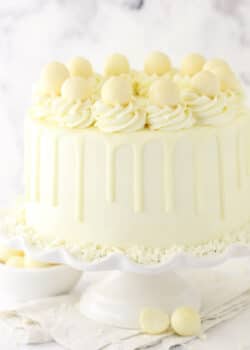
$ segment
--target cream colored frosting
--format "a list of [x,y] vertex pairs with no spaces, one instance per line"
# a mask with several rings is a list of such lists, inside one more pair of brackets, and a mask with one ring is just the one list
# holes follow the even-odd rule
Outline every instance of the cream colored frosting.
[[107,105],[100,101],[97,101],[93,108],[93,115],[96,121],[96,126],[101,130],[105,132],[132,132],[140,130],[144,128],[146,121],[146,114],[143,110],[139,101],[133,101],[126,106],[119,106],[121,105],[111,106]]
[[212,125],[216,126],[223,125],[230,122],[236,118],[240,113],[242,111],[241,104],[238,100],[235,94],[229,94],[221,93],[213,98],[203,95],[199,95],[195,92],[186,90],[183,94],[183,100],[185,103],[191,110],[198,123],[204,125]]
[[[249,113],[245,105],[241,86],[228,64],[220,59],[206,61],[200,54],[190,54],[185,57],[179,70],[172,66],[167,55],[161,52],[152,52],[145,60],[144,71],[136,71],[130,68],[127,58],[123,55],[117,54],[110,56],[107,62],[104,76],[93,72],[91,63],[80,57],[74,58],[69,65],[69,69],[59,62],[52,62],[43,69],[33,105],[31,109],[30,116],[35,119],[54,121],[55,125],[71,128],[85,128],[95,125],[105,132],[128,132],[140,130],[149,125],[152,130],[177,130],[190,128],[194,125],[223,125],[231,121],[239,115]],[[130,86],[126,88],[125,84],[110,84],[114,79],[123,81],[127,80]],[[171,83],[177,85],[175,90],[171,87]],[[158,79],[163,82],[158,84]]]
[[155,106],[150,105],[147,109],[148,115],[148,124],[150,129],[157,130],[161,129],[162,130],[171,130],[175,131],[192,127],[195,123],[195,119],[194,119],[190,110],[180,105],[176,107],[172,107],[166,106],[162,108]]
[[47,120],[57,123],[60,127],[79,128],[85,128],[90,127],[94,123],[94,119],[91,111],[92,101],[89,99],[83,102],[82,101],[72,102],[67,100],[62,97],[53,98],[47,97],[38,97],[33,107],[30,111],[30,115],[32,119]]

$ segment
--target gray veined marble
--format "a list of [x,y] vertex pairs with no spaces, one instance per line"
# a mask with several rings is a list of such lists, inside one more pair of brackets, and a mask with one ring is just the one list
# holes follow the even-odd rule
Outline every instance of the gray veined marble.
[[22,190],[22,129],[23,119],[30,102],[32,84],[37,79],[43,64],[52,59],[67,60],[74,55],[84,55],[91,59],[96,69],[102,69],[104,57],[112,51],[120,51],[128,55],[132,64],[138,67],[142,65],[144,56],[149,50],[156,49],[164,50],[178,63],[183,55],[190,51],[200,51],[209,56],[219,56],[227,58],[245,82],[250,86],[250,22],[248,16],[250,9],[250,0],[109,0],[10,0],[0,2],[0,117],[1,122],[0,135],[0,204]]

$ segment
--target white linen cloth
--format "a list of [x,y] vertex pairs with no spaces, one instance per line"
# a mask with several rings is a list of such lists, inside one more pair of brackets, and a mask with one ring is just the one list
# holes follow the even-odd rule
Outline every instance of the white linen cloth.
[[[177,344],[192,344],[192,338],[184,338],[169,334],[157,336],[144,335],[135,330],[126,330],[100,324],[87,319],[80,314],[78,306],[81,293],[89,282],[95,278],[101,278],[100,273],[90,273],[84,275],[80,284],[71,294],[31,302],[20,305],[4,307],[4,300],[0,300],[0,349],[16,350],[20,344],[33,344],[54,341],[69,350],[80,350],[84,349],[93,350],[130,350],[157,349],[184,350]],[[212,327],[233,317],[250,306],[250,266],[248,258],[243,261],[232,261],[216,269],[191,271],[185,273],[185,276],[190,275],[190,281],[200,290],[203,300],[202,314],[203,320],[203,329],[205,333]]]

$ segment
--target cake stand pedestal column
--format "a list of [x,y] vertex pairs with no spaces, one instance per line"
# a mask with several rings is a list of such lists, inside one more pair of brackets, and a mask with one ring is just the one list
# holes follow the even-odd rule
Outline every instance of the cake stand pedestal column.
[[192,306],[199,311],[201,303],[200,294],[195,290],[183,279],[174,272],[149,273],[144,274],[129,272],[116,271],[108,273],[106,278],[90,287],[83,293],[80,303],[80,309],[83,315],[98,322],[124,328],[139,329],[139,315],[141,310],[145,307],[152,307],[160,309],[170,313],[176,308],[182,305]]

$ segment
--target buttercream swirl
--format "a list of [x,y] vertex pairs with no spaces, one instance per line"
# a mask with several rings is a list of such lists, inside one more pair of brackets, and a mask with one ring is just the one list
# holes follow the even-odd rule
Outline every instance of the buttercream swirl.
[[146,113],[143,109],[141,104],[137,101],[133,101],[125,107],[120,105],[114,106],[109,106],[105,104],[101,101],[97,101],[94,106],[92,111],[96,122],[96,126],[100,129],[105,132],[132,132],[140,130],[145,127],[146,119]]
[[173,108],[168,106],[162,108],[152,105],[147,107],[147,116],[149,128],[155,130],[163,130],[176,131],[184,129],[187,129],[191,127],[195,124],[195,120],[192,115],[191,111],[187,108],[182,107],[184,106],[179,105]]
[[61,97],[52,98],[50,97],[38,97],[30,111],[31,118],[42,120],[48,120],[52,122],[55,122],[58,126],[72,128],[87,128],[91,126],[94,122],[93,116],[91,112],[92,101],[91,100],[72,102],[68,101]]
[[209,125],[218,126],[223,125],[232,121],[239,115],[242,104],[236,99],[236,96],[228,95],[228,93],[220,93],[219,95],[212,98],[203,95],[199,95],[195,92],[190,90],[186,90],[183,94],[183,100],[186,105],[191,109],[194,116],[199,124],[204,125]]

